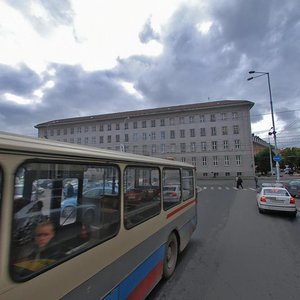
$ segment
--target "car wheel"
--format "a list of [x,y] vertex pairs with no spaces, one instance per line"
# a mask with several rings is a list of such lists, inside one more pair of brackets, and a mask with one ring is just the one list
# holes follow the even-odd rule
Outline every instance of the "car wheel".
[[178,254],[178,242],[175,234],[171,233],[169,237],[167,242],[164,256],[163,269],[163,276],[166,280],[167,279],[172,276],[173,272],[174,273],[177,262]]
[[263,214],[264,212],[264,210],[262,208],[258,207],[259,213]]
[[297,214],[297,211],[290,213],[290,217],[293,218],[295,218]]

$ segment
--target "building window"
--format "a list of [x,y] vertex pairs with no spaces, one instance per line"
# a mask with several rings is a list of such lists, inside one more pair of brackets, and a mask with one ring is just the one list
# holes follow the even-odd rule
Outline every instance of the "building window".
[[64,128],[63,132],[65,136],[66,134],[67,136],[67,128]]
[[230,176],[230,172],[225,172],[225,176]]
[[134,142],[138,141],[138,133],[133,133],[133,140]]
[[196,157],[192,157],[192,165],[196,166]]
[[228,140],[224,140],[223,143],[223,148],[224,150],[228,150],[229,148]]
[[138,154],[138,147],[139,146],[135,145],[133,147],[133,152],[134,154]]
[[180,132],[180,138],[185,138],[185,130],[181,129]]
[[216,166],[218,165],[218,156],[213,156],[213,165]]
[[212,122],[216,122],[216,118],[215,114],[211,114],[210,117],[210,121]]
[[147,155],[148,154],[147,149],[147,145],[143,145],[142,148],[142,153],[143,155]]
[[211,127],[211,136],[216,136],[217,134],[216,127]]
[[96,126],[94,126],[96,125],[92,126],[92,132],[95,132],[96,130]]
[[203,114],[201,115],[200,116],[200,123],[204,123],[205,121],[205,115]]
[[84,143],[87,144],[89,143],[89,138],[87,137],[84,138]]
[[179,124],[184,124],[185,122],[185,121],[184,117],[179,117]]
[[165,119],[161,119],[160,122],[160,126],[165,126]]
[[225,166],[229,166],[229,156],[225,155],[227,156],[224,156],[224,164]]
[[100,124],[99,127],[99,131],[104,131],[104,128],[103,124]]
[[234,141],[235,147],[235,149],[240,149],[240,139],[239,141],[238,139]]
[[222,121],[226,121],[227,119],[227,114],[225,113],[221,113],[221,119]]
[[191,148],[191,152],[196,152],[196,143],[195,142],[191,142],[190,146]]
[[236,165],[240,166],[241,164],[241,156],[240,155],[236,155]]
[[134,121],[133,124],[133,128],[136,129],[138,128],[138,124],[137,121]]
[[161,131],[161,139],[164,140],[165,138],[165,131]]
[[111,131],[111,124],[108,124],[107,126],[107,130],[110,131]]
[[156,127],[156,121],[155,120],[151,120],[151,127]]
[[175,132],[176,131],[172,130],[170,132],[170,137],[171,139],[175,139]]
[[206,142],[201,142],[201,151],[206,151],[207,149],[207,147]]
[[120,130],[120,124],[118,123],[116,123],[116,130]]
[[233,128],[233,134],[239,134],[239,126],[238,125],[234,125]]
[[152,154],[155,154],[156,152],[156,146],[154,143],[151,148]]
[[127,122],[124,123],[124,128],[125,130],[129,129],[129,123]]
[[203,157],[202,158],[202,164],[203,166],[207,166],[207,157],[205,156]]
[[107,138],[107,143],[111,143],[111,139],[112,141],[111,136],[112,135],[108,135]]
[[147,133],[145,132],[142,133],[142,138],[143,140],[147,140]]
[[94,135],[92,138],[92,144],[96,144],[96,137]]
[[223,126],[222,129],[222,135],[228,135],[228,130],[227,126]]
[[57,129],[57,135],[60,135],[60,129]]
[[238,113],[236,112],[232,112],[232,118],[233,120],[237,120],[238,118]]
[[125,134],[125,142],[129,142],[129,135],[127,134]]
[[142,128],[146,128],[146,124],[147,125],[145,120],[143,121],[142,122]]
[[189,116],[189,122],[190,124],[194,123],[194,116]]
[[174,143],[173,142],[170,146],[170,151],[171,153],[175,153],[176,151],[176,144]]
[[195,129],[190,129],[190,137],[195,137]]
[[81,127],[78,127],[77,129],[77,133],[81,133],[82,131]]
[[206,136],[206,129],[204,128],[200,128],[200,136]]
[[207,177],[208,175],[207,171],[206,173],[205,171],[203,174],[203,177]]
[[151,140],[155,140],[156,138],[156,133],[155,132],[151,132]]
[[217,149],[217,141],[212,141],[212,150],[216,151]]
[[161,144],[160,147],[160,151],[161,153],[165,153],[165,144]]
[[84,129],[85,132],[89,132],[89,126],[85,126]]
[[70,138],[70,143],[74,143],[74,138]]
[[116,140],[116,142],[120,142],[120,135],[119,134],[115,136]]
[[186,162],[186,158],[185,157],[181,157],[181,162]]
[[99,142],[100,144],[104,143],[104,137],[102,136],[99,137]]
[[74,134],[74,129],[75,128],[71,127],[70,132],[72,134]]
[[186,152],[186,144],[184,143],[180,143],[180,149],[181,153],[182,153]]
[[170,125],[174,125],[175,124],[174,119],[175,118],[171,118],[169,119]]

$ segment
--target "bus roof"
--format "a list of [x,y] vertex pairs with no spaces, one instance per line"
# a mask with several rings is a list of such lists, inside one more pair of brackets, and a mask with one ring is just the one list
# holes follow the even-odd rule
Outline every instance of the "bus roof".
[[65,156],[75,157],[94,158],[92,159],[100,158],[109,161],[122,161],[139,163],[158,164],[171,166],[188,167],[196,168],[189,164],[172,160],[148,156],[139,155],[126,152],[102,149],[94,147],[56,141],[42,138],[38,138],[3,132],[0,131],[0,151],[6,150],[6,151],[19,153],[23,152],[41,154],[46,155],[50,155],[54,157]]

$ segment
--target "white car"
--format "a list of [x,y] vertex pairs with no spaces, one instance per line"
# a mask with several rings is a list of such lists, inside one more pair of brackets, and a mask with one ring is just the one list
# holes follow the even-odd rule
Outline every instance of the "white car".
[[266,211],[279,211],[290,212],[291,216],[295,217],[297,213],[296,203],[295,200],[287,190],[282,184],[263,184],[257,194],[257,203],[260,214]]

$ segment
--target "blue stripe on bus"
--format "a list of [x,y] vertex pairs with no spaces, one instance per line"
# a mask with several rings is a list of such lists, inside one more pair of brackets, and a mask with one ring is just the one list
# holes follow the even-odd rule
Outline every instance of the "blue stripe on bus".
[[165,250],[165,245],[163,245],[157,250],[149,257],[125,279],[121,282],[119,286],[117,287],[109,294],[103,299],[108,300],[126,299],[139,285],[156,266],[163,261],[164,254]]
[[148,258],[131,274],[120,284],[120,299],[126,299],[133,291],[147,276],[159,263],[163,261],[164,254],[165,250],[165,245],[163,245],[157,250]]

